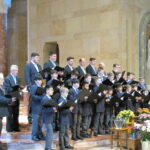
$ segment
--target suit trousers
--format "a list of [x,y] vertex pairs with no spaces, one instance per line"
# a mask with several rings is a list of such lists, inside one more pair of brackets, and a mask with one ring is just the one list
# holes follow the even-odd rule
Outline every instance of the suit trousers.
[[9,132],[14,131],[19,129],[19,105],[15,106],[9,106],[8,108],[9,112],[9,116],[7,118],[6,130]]
[[69,125],[64,125],[60,124],[59,138],[59,141],[60,149],[64,149],[66,148],[64,147],[69,145]]
[[105,131],[103,130],[104,126],[103,127],[104,120],[104,112],[100,112],[96,113],[96,115],[94,121],[94,128],[93,126],[94,133],[98,134],[98,130],[101,134],[102,133]]
[[82,117],[81,119],[81,114],[79,114],[75,113],[75,115],[73,112],[72,117],[72,137],[75,138],[78,136],[80,136],[80,132],[81,122]]
[[53,138],[53,128],[51,123],[47,124],[45,124],[46,130],[46,140],[45,149],[47,149],[51,150]]
[[90,129],[91,121],[91,115],[87,116],[83,116],[82,119],[83,119],[82,122],[82,131],[83,135],[87,135],[88,131],[89,127]]
[[113,125],[113,117],[114,117],[112,112],[106,112],[105,115],[105,127],[106,131],[109,131],[110,129]]
[[40,114],[32,114],[32,137],[36,136],[36,137],[44,135],[42,133],[42,115]]

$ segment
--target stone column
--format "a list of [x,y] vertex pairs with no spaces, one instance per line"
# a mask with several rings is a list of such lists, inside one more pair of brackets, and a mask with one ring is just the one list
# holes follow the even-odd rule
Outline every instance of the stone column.
[[6,46],[7,30],[7,11],[10,6],[11,2],[11,0],[0,0],[0,72],[3,72],[5,75],[7,71],[7,55],[8,55],[6,50],[7,50]]

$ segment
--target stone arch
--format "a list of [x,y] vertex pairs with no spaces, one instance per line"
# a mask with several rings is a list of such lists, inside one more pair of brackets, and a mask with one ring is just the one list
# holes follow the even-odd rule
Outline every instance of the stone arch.
[[[147,60],[149,53],[148,55],[147,39],[147,33],[148,25],[150,22],[150,11],[149,11],[145,13],[144,14],[141,19],[140,21],[139,28],[139,75],[145,77],[145,78],[148,82],[149,86],[150,84],[150,79],[148,79],[148,76],[149,72],[148,74],[147,64]],[[149,71],[150,73],[150,70]]]

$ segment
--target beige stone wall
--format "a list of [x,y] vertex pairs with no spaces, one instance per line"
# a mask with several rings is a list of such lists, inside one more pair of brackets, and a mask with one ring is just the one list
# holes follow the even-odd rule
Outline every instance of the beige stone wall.
[[97,63],[102,61],[107,64],[106,69],[110,71],[113,63],[118,63],[122,65],[122,68],[128,71],[134,71],[138,75],[139,66],[138,65],[138,31],[140,20],[144,12],[149,11],[150,1],[148,0],[83,0],[28,0],[28,56],[31,52],[36,51],[41,54],[41,64],[47,60],[42,56],[45,56],[43,50],[45,42],[56,42],[59,44],[60,54],[60,63],[62,66],[66,64],[66,57],[70,56],[74,56],[76,60],[76,64],[78,64],[78,60],[80,57],[84,57],[88,59],[89,57],[93,56],[97,58]]
[[8,71],[11,64],[17,64],[19,67],[19,75],[21,78],[22,83],[24,80],[24,66],[27,60],[27,1],[25,0],[13,0],[12,3],[12,5],[8,12],[8,40],[7,44],[8,50]]

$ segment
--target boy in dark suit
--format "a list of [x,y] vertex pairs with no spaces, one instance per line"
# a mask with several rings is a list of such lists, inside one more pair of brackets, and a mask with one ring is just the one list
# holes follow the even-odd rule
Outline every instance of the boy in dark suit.
[[51,96],[53,95],[53,91],[54,92],[52,87],[50,86],[46,86],[46,95],[43,97],[41,102],[42,106],[42,111],[43,123],[45,124],[46,130],[46,139],[45,150],[51,150],[53,137],[53,129],[52,124],[54,120],[53,121],[54,117],[54,113],[58,110],[55,109],[57,108],[53,106],[49,103],[52,101],[52,97]]
[[[90,137],[90,133],[89,135],[88,130],[90,128],[92,116],[93,115],[93,111],[92,107],[91,102],[90,102],[87,100],[88,98],[86,95],[82,101],[84,102],[81,103],[82,107],[82,135],[85,139],[86,138]],[[84,82],[82,86],[82,91],[85,90],[89,91],[89,84],[88,82]]]
[[69,143],[69,129],[70,121],[70,117],[69,117],[71,112],[73,111],[73,107],[72,106],[70,107],[71,108],[63,107],[68,101],[67,96],[68,98],[68,89],[66,88],[61,88],[60,90],[61,96],[59,100],[58,99],[59,115],[60,127],[59,136],[59,140],[60,150],[64,150],[65,148],[68,149],[74,149]]
[[38,73],[35,77],[35,84],[31,86],[30,90],[30,94],[32,99],[32,107],[31,105],[32,109],[32,140],[36,141],[44,139],[41,129],[42,125],[42,108],[41,101],[43,97],[44,92],[43,94],[41,93],[37,93],[37,89],[39,88],[42,89],[42,81],[43,79],[41,75],[39,74]]
[[72,113],[72,124],[73,122],[72,129],[72,139],[75,140],[82,139],[80,135],[80,130],[81,118],[81,114],[82,112],[81,107],[78,106],[80,106],[78,102],[77,95],[78,95],[80,91],[79,90],[79,81],[78,79],[74,79],[72,82],[73,84],[72,88],[69,90],[68,99],[74,101],[75,104],[74,109]]
[[96,76],[97,75],[97,71],[95,66],[96,62],[96,58],[91,57],[90,60],[89,58],[90,63],[86,68],[87,73],[91,75],[92,76]]

